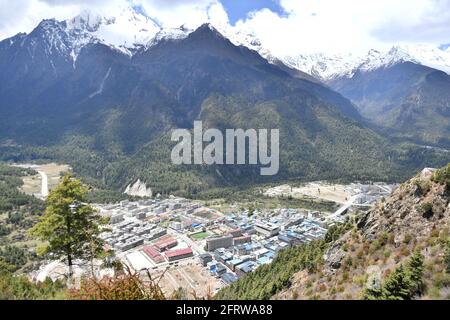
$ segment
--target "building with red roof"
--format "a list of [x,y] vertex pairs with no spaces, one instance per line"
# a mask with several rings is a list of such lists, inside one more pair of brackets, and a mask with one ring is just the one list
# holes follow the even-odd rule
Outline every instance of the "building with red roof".
[[160,252],[162,252],[174,247],[177,246],[178,242],[177,240],[172,237],[167,237],[158,241],[154,244],[155,249],[159,251]]
[[165,252],[165,254],[166,258],[170,261],[173,261],[182,259],[186,258],[191,257],[193,256],[193,252],[191,248],[186,248],[184,249],[172,250]]
[[143,248],[143,252],[153,261],[156,263],[160,263],[164,261],[164,257],[158,252],[154,246],[147,246]]

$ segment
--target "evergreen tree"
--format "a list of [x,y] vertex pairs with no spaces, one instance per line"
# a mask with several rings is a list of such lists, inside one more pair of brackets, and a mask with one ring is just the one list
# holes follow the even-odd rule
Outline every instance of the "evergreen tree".
[[391,274],[386,281],[383,287],[383,294],[382,298],[388,300],[407,300],[411,299],[411,284],[410,280],[402,265],[396,269]]
[[78,180],[69,175],[65,175],[58,187],[51,191],[46,201],[46,207],[45,212],[38,223],[30,230],[30,234],[45,242],[44,246],[39,248],[39,254],[45,254],[50,253],[57,258],[64,258],[69,268],[69,279],[73,272],[73,263],[75,259],[90,259],[94,255],[99,255],[102,247],[102,241],[98,236],[100,232],[101,217],[95,214],[94,209],[89,205],[85,204],[85,197],[89,189]]
[[411,283],[411,291],[412,295],[419,294],[423,291],[423,282],[424,260],[424,256],[417,250],[411,257],[408,263],[407,268],[407,274]]
[[363,293],[363,300],[379,300],[383,299],[383,290],[382,292],[381,288],[366,288]]
[[378,300],[382,299],[383,293],[383,289],[380,282],[374,277],[373,277],[370,284],[366,287],[363,293],[363,299],[366,300]]

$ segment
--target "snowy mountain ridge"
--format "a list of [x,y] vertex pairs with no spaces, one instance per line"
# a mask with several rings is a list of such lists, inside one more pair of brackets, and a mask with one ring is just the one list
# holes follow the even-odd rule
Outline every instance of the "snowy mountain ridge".
[[241,30],[233,27],[225,29],[218,29],[225,35],[236,45],[243,45],[256,51],[270,62],[280,61],[289,67],[296,69],[309,74],[325,82],[338,77],[351,77],[358,71],[365,72],[379,68],[393,65],[397,63],[409,61],[443,71],[450,74],[450,47],[444,50],[434,46],[425,44],[411,45],[402,44],[393,46],[388,50],[381,50],[371,49],[366,54],[344,53],[325,53],[321,52],[315,53],[294,53],[286,55],[274,55],[259,39],[254,33]]
[[288,66],[310,74],[322,80],[327,81],[340,77],[347,77],[351,78],[357,71],[362,72],[366,72],[380,68],[388,67],[401,62],[411,62],[419,64],[443,71],[450,74],[450,51],[437,48],[430,45],[397,45],[386,51],[373,49],[368,51],[366,55],[355,55],[351,53],[328,55],[322,53],[312,54],[302,54],[280,57],[279,59]]
[[[130,56],[140,48],[148,48],[164,40],[178,40],[186,38],[193,30],[183,26],[179,28],[162,28],[153,20],[129,6],[124,6],[119,13],[112,16],[108,16],[89,11],[84,11],[74,18],[62,22],[54,19],[44,20],[29,34],[36,36],[30,41],[35,42],[41,37],[46,44],[50,53],[54,50],[61,52],[69,59],[73,61],[74,67],[80,50],[89,43],[101,43]],[[440,70],[450,74],[450,48],[442,49],[428,45],[397,45],[388,50],[378,50],[372,49],[365,54],[343,53],[339,54],[315,53],[293,53],[280,56],[274,55],[258,38],[254,33],[231,26],[221,26],[216,29],[236,45],[242,45],[256,51],[270,62],[274,63],[280,61],[289,67],[309,74],[325,82],[340,77],[352,77],[357,71],[365,72],[382,67],[386,67],[404,61],[409,61]],[[21,33],[7,40],[10,45],[25,38],[26,34]]]
[[322,52],[310,53],[300,52],[294,55],[274,55],[258,38],[254,33],[241,30],[233,27],[226,29],[218,29],[222,32],[234,43],[238,45],[243,45],[256,51],[270,62],[277,60],[282,62],[289,67],[309,74],[325,82],[340,77],[351,77],[358,71],[365,72],[377,69],[383,67],[388,67],[397,63],[409,61],[443,71],[450,74],[450,47],[443,49],[429,45],[424,44],[410,45],[404,44],[396,45],[387,50],[380,50],[372,49],[364,54],[358,54],[350,52],[344,53],[326,53]]

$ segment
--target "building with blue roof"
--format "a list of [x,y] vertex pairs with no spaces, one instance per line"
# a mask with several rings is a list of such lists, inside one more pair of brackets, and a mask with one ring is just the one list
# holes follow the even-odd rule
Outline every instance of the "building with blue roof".
[[227,272],[227,270],[225,266],[221,263],[211,263],[209,266],[209,270],[211,274],[217,276],[217,277]]
[[237,276],[233,274],[228,272],[221,275],[221,277],[222,281],[226,284],[230,284],[238,280],[238,278]]
[[261,265],[270,264],[273,260],[273,259],[267,256],[264,256],[262,257],[258,259],[257,258],[257,263]]
[[244,262],[242,261],[244,260],[238,259],[233,259],[226,262],[226,263],[229,268],[233,271],[235,271],[236,266]]
[[259,265],[257,262],[250,260],[249,260],[237,266],[235,271],[238,276],[242,276],[246,274],[255,270]]

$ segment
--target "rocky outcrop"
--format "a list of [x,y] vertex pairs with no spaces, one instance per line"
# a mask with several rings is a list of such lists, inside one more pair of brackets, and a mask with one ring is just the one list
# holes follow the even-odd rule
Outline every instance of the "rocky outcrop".
[[414,178],[403,184],[385,201],[380,202],[361,218],[358,223],[358,227],[368,239],[375,239],[380,232],[384,232],[393,233],[397,236],[405,233],[414,234],[416,237],[429,235],[432,229],[444,221],[447,221],[450,216],[449,195],[445,185],[433,181],[432,176],[433,170],[427,168]]
[[381,289],[382,279],[382,273],[381,268],[377,265],[370,265],[366,270],[367,278],[366,285],[367,289],[372,290],[377,290]]
[[131,195],[129,196],[144,197],[152,197],[152,192],[151,188],[147,188],[146,184],[139,179],[133,184],[129,184],[126,188],[124,192],[126,194]]
[[343,260],[346,254],[345,253],[341,248],[341,243],[337,242],[332,246],[332,247],[328,249],[323,258],[326,263],[333,269],[337,269],[341,267],[342,260]]

